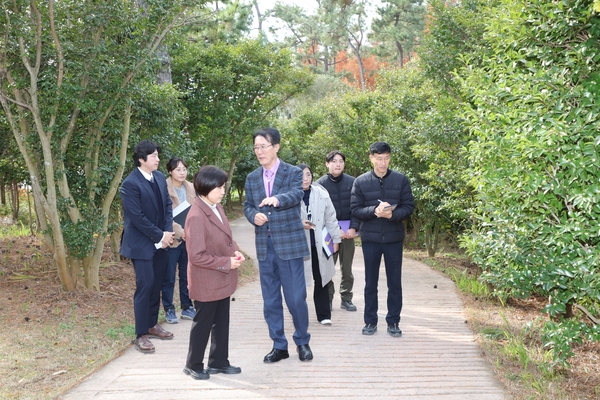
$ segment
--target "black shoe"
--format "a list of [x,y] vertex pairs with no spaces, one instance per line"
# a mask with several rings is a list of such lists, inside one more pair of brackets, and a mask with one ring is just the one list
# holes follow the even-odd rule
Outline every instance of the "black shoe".
[[183,372],[187,375],[188,375],[197,380],[206,380],[210,378],[210,376],[206,369],[202,369],[201,371],[197,371],[187,367],[186,366],[183,370]]
[[304,344],[306,345],[301,345],[297,346],[297,353],[298,351],[300,361],[309,361],[313,359],[313,354],[308,344]]
[[373,335],[377,330],[377,325],[371,324],[366,324],[364,328],[363,326],[362,333],[364,335]]
[[215,374],[219,373],[228,374],[237,374],[241,373],[241,368],[239,367],[234,366],[230,365],[231,366],[221,367],[209,367],[205,370],[210,374]]
[[357,311],[357,307],[353,304],[351,300],[342,300],[341,304],[341,308],[346,310],[349,311]]
[[402,334],[402,332],[400,328],[398,323],[394,323],[396,324],[388,324],[387,332],[392,336],[395,337],[400,337]]
[[272,363],[280,361],[280,360],[289,358],[289,354],[288,350],[282,350],[274,348],[273,347],[272,351],[265,356],[263,361],[266,363]]

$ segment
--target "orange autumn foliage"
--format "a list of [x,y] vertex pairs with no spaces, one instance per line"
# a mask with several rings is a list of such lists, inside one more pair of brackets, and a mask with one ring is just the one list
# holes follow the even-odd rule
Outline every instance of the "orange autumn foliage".
[[[337,54],[335,65],[335,73],[348,73],[352,76],[343,78],[343,81],[350,86],[361,88],[359,66],[356,57],[350,56],[345,50]],[[387,67],[387,63],[381,61],[373,55],[371,55],[362,59],[365,76],[365,84],[367,89],[375,88],[377,73],[380,69]]]

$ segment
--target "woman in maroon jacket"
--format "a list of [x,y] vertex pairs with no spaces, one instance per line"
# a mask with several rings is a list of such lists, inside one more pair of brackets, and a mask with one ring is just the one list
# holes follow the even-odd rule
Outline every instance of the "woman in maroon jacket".
[[[194,300],[196,312],[191,329],[188,355],[184,372],[195,379],[209,379],[211,374],[221,373],[228,374],[236,374],[241,372],[241,368],[230,365],[228,358],[229,324],[230,320],[230,297],[235,291],[238,280],[238,268],[245,259],[233,238],[229,222],[220,203],[225,193],[225,185],[228,176],[222,169],[209,165],[201,168],[194,177],[193,184],[197,195],[188,214],[185,224],[186,247],[188,254],[188,285],[190,298]],[[207,369],[204,368],[204,354],[210,335],[211,345]]]

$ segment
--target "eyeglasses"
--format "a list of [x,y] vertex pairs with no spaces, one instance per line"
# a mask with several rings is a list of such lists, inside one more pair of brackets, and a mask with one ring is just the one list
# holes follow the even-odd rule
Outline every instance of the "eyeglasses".
[[269,145],[253,146],[252,148],[254,152],[263,151],[264,151],[269,147],[273,146],[273,144],[271,144]]

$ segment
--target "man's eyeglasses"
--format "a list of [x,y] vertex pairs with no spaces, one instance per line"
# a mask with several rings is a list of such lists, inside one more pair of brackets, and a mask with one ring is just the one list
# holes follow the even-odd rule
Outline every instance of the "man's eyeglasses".
[[269,144],[271,145],[267,145],[253,146],[252,148],[254,152],[263,151],[264,151],[269,147],[273,146],[273,144]]

